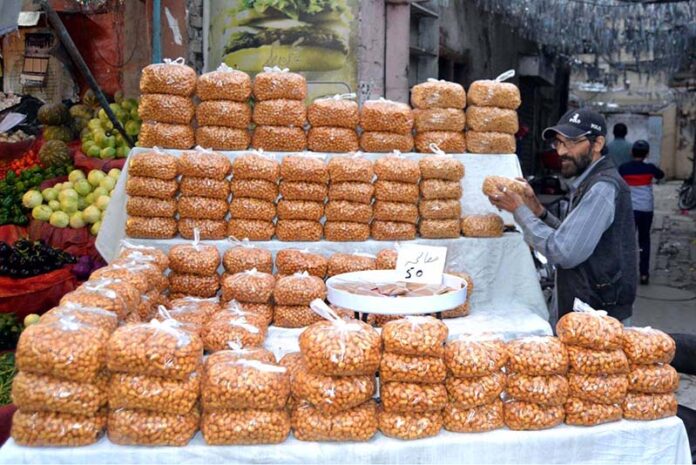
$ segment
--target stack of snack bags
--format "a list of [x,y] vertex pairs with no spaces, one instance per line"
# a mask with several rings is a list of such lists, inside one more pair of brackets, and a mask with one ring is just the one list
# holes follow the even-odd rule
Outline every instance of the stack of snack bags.
[[177,446],[186,445],[197,431],[200,415],[197,403],[200,389],[200,367],[203,355],[203,344],[197,335],[183,328],[174,320],[168,319],[163,322],[156,320],[150,322],[123,326],[117,329],[109,339],[106,357],[108,368],[112,374],[109,386],[109,401],[108,436],[111,442],[122,445]]
[[497,336],[492,334],[461,335],[455,340],[448,342],[445,348],[445,363],[448,369],[446,385],[449,401],[443,412],[444,429],[454,432],[484,432],[504,427],[503,406],[501,396],[506,384],[506,375],[502,370],[508,358],[505,342]]
[[173,60],[165,59],[163,64],[151,64],[142,69],[140,84],[141,97],[138,109],[139,115],[143,122],[140,131],[138,141],[140,146],[147,147],[160,147],[178,149],[188,149],[192,147],[195,141],[193,129],[191,123],[195,113],[195,107],[191,98],[196,90],[197,75],[194,69],[184,64],[184,58]]
[[15,354],[17,367],[19,371],[13,380],[12,399],[18,409],[13,418],[11,434],[17,444],[27,446],[81,446],[94,443],[102,436],[107,420],[106,412],[108,375],[105,371],[106,342],[118,323],[115,313],[96,307],[87,307],[76,304],[64,304],[46,313],[37,324],[27,327],[20,336]]
[[415,141],[416,151],[429,154],[431,144],[435,144],[443,151],[447,153],[462,153],[466,151],[466,140],[463,132],[466,119],[464,111],[466,104],[466,92],[460,84],[449,82],[442,80],[428,79],[427,82],[416,85],[412,88],[411,97],[411,103],[414,108],[414,124],[416,132]]
[[152,152],[138,153],[133,155],[129,162],[126,189],[128,196],[126,207],[127,218],[125,227],[127,236],[138,238],[173,238],[177,232],[177,222],[175,218],[177,211],[176,193],[178,188],[176,177],[178,176],[178,165],[175,157],[155,147]]
[[622,416],[621,405],[625,398],[628,385],[627,373],[628,365],[626,357],[622,349],[623,326],[620,321],[576,301],[577,310],[564,315],[558,322],[556,328],[559,339],[565,344],[569,354],[570,370],[568,374],[569,390],[569,397],[565,407],[567,424],[590,426],[620,420]]
[[282,276],[293,275],[291,274],[306,272],[311,276],[315,276],[323,280],[327,273],[328,263],[326,258],[319,254],[311,253],[307,250],[291,249],[283,249],[276,252],[275,263],[278,274]]
[[345,321],[321,301],[315,300],[311,305],[313,309],[329,320],[315,323],[303,331],[299,339],[302,363],[295,371],[292,383],[292,392],[295,399],[291,417],[294,434],[297,439],[305,441],[367,441],[376,433],[378,426],[377,407],[372,397],[375,390],[375,374],[379,367],[381,352],[381,336],[369,325],[356,320]]
[[[263,309],[267,308],[267,304],[243,303],[232,300],[223,304],[220,311],[212,315],[201,331],[201,335],[205,350],[210,353],[228,349],[233,346],[244,349],[261,347],[265,340],[269,322],[272,318],[272,312],[270,315],[263,313]],[[250,284],[255,278],[250,271],[239,273],[240,277],[245,276],[251,279],[240,279],[238,283],[240,289],[245,287],[249,289]],[[249,311],[241,305],[250,306]]]
[[205,377],[201,393],[203,413],[201,424],[201,430],[206,443],[212,445],[253,444],[273,444],[283,442],[289,434],[291,424],[286,405],[290,392],[290,375],[286,368],[277,364],[272,354],[262,349],[223,350],[208,356],[204,365]]
[[416,225],[418,221],[419,181],[421,175],[418,161],[407,159],[397,152],[393,155],[380,158],[374,164],[374,170],[377,177],[375,184],[374,220],[371,225],[371,237],[376,240],[411,240],[416,238]]
[[402,152],[408,152],[412,150],[414,143],[412,134],[413,122],[413,113],[411,108],[406,104],[381,98],[377,100],[366,100],[360,110],[360,125],[363,130],[360,140],[360,146],[363,151],[370,152],[391,152],[396,150]]
[[130,321],[139,319],[138,309],[141,302],[142,291],[124,280],[117,278],[99,278],[93,277],[81,285],[74,291],[63,296],[60,301],[60,306],[77,305],[100,308],[114,313],[120,322]]
[[285,156],[280,165],[280,191],[282,198],[278,203],[277,215],[276,238],[282,241],[316,241],[321,240],[323,233],[323,226],[320,221],[324,214],[324,203],[328,187],[329,176],[327,167],[322,158],[310,155],[304,156]]
[[518,88],[513,84],[502,82],[514,75],[514,71],[503,74],[494,80],[480,80],[472,83],[468,92],[468,99],[469,105],[466,112],[467,134],[466,132],[467,149],[470,153],[489,154],[515,154],[516,145],[515,134],[518,130],[518,120],[516,110],[521,105],[521,96]]
[[563,343],[556,337],[544,336],[527,337],[510,341],[507,345],[508,350],[506,400],[504,407],[505,424],[512,430],[539,430],[553,427],[563,422],[565,414],[564,405],[567,399],[569,389],[566,374],[568,370],[568,353]]
[[431,146],[436,155],[423,158],[419,160],[421,175],[420,189],[421,197],[418,207],[420,216],[419,231],[421,237],[434,239],[439,238],[455,238],[460,236],[461,224],[461,206],[460,202],[462,190],[460,182],[464,175],[464,165],[458,160],[443,153],[437,145]]
[[255,104],[252,119],[256,125],[253,136],[252,143],[254,148],[269,151],[297,152],[305,150],[307,145],[307,139],[304,128],[306,121],[306,108],[304,103],[307,93],[307,84],[304,76],[275,67],[265,68],[264,72],[257,74],[254,80],[253,89]]
[[218,271],[220,260],[219,252],[215,246],[199,244],[197,228],[194,232],[194,240],[192,244],[181,244],[171,247],[169,253],[170,267],[172,271],[169,276],[170,286],[170,295],[172,299],[179,297],[191,296],[209,298],[216,295],[220,285]]
[[676,345],[674,340],[664,332],[648,327],[643,328],[635,327],[624,328],[623,337],[623,349],[630,363],[630,371],[628,375],[628,392],[622,406],[624,418],[632,420],[653,420],[670,416],[677,415],[677,400],[675,394],[679,386],[679,376],[675,369],[669,364],[675,356]]
[[331,97],[317,98],[309,107],[307,113],[311,127],[308,133],[308,147],[310,151],[319,152],[337,153],[356,152],[359,147],[359,138],[356,130],[359,122],[358,103],[352,100],[356,98],[356,94],[344,94]]
[[257,241],[269,241],[275,233],[275,225],[272,221],[276,214],[276,200],[278,196],[278,183],[280,175],[279,163],[271,156],[255,150],[256,152],[235,158],[232,164],[232,180],[230,186],[232,194],[232,201],[230,207],[231,219],[228,226],[228,235],[240,239],[247,239]]
[[217,297],[205,298],[190,296],[170,300],[165,311],[160,308],[156,310],[156,318],[163,321],[169,318],[173,319],[180,323],[182,328],[200,336],[204,327],[211,318],[220,311],[221,308]]
[[333,157],[328,164],[328,169],[330,181],[329,194],[329,200],[325,209],[326,221],[324,225],[324,234],[326,239],[332,241],[366,241],[370,235],[370,225],[373,215],[372,198],[374,190],[372,183],[374,175],[373,162],[358,155],[339,156]]
[[193,233],[197,228],[201,239],[221,239],[226,236],[227,224],[225,220],[229,207],[227,199],[229,190],[229,185],[225,178],[230,173],[231,163],[227,156],[199,147],[194,151],[186,151],[178,158],[179,172],[182,176],[180,184],[180,195],[177,206],[179,217],[178,229],[181,236],[188,239],[193,239]]
[[376,270],[376,256],[369,254],[356,252],[352,254],[342,253],[335,253],[330,256],[327,262],[327,277],[332,277],[340,274],[372,270]]
[[245,73],[231,68],[223,63],[214,71],[203,74],[198,78],[196,93],[201,101],[196,110],[196,115],[198,126],[196,130],[196,145],[217,150],[242,150],[247,149],[250,143],[250,136],[248,128],[251,121],[251,109],[249,103],[249,99],[251,95],[251,78]]
[[139,270],[143,273],[150,275],[150,281],[155,284],[150,287],[149,291],[140,296],[140,302],[137,307],[137,312],[139,320],[146,321],[150,319],[159,305],[165,305],[168,299],[164,292],[169,286],[168,278],[165,274],[168,267],[168,256],[161,251],[153,248],[136,248],[129,244],[124,246],[116,260],[112,261],[112,265],[125,265],[131,270],[135,271]]
[[301,271],[288,276],[278,276],[273,295],[275,304],[273,324],[277,327],[294,328],[305,327],[322,319],[308,305],[315,299],[325,300],[327,291],[326,286],[322,278],[310,275],[307,271]]
[[380,395],[382,403],[379,413],[379,429],[385,435],[401,439],[418,439],[436,435],[440,431],[443,421],[441,412],[447,403],[447,391],[445,387],[446,367],[443,360],[448,330],[446,325],[433,317],[425,316],[410,316],[384,324],[382,331],[384,351],[380,365]]

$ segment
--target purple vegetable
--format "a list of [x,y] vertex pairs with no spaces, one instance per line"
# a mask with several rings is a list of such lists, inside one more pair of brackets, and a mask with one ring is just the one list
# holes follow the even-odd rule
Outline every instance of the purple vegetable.
[[88,279],[92,270],[92,262],[89,256],[81,256],[78,260],[74,267],[73,266],[72,273],[80,280],[84,280]]

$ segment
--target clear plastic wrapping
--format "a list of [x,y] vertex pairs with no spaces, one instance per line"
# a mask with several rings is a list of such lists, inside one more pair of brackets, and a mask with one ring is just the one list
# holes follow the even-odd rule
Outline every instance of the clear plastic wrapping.
[[55,412],[44,412],[24,411],[20,409],[15,412],[12,421],[11,436],[19,446],[67,446],[74,447],[92,444],[102,437],[107,420],[106,409],[93,416],[89,416]]
[[327,289],[323,279],[308,274],[305,272],[292,275],[280,277],[276,282],[273,294],[274,301],[279,305],[287,305],[291,306],[308,305],[312,300],[317,299],[323,300],[326,296]]
[[468,93],[469,106],[480,106],[506,108],[514,110],[520,106],[521,102],[520,92],[517,86],[513,84],[494,80],[479,80],[473,82],[469,88]]
[[254,360],[242,359],[235,361],[219,359],[207,363],[201,398],[203,408],[208,411],[253,409],[264,410],[280,410],[284,408],[290,393],[290,375],[285,367],[274,364],[269,364]]
[[677,399],[675,393],[661,394],[643,394],[628,392],[622,405],[623,417],[629,420],[655,420],[676,415],[677,411]]
[[251,135],[247,129],[232,128],[223,126],[199,126],[195,132],[196,145],[210,149],[232,151],[248,149],[251,141]]
[[[396,269],[396,265],[398,256],[397,250],[393,249],[383,249],[378,252],[376,258],[375,267],[379,270],[387,270]],[[391,348],[390,351],[394,351]]]
[[355,182],[341,182],[333,183],[333,181],[328,190],[329,201],[337,201],[342,200],[370,205],[373,197],[375,188],[371,183]]
[[166,239],[175,237],[177,233],[177,221],[172,218],[157,218],[133,216],[129,216],[126,221],[125,231],[127,236],[133,238]]
[[181,244],[172,246],[169,251],[170,268],[175,272],[207,276],[216,274],[220,263],[220,254],[215,246],[199,244],[195,242],[192,244]]
[[379,201],[384,201],[417,204],[419,197],[419,189],[417,184],[379,180],[374,183],[374,191],[375,199]]
[[384,181],[391,181],[414,184],[418,183],[421,175],[419,163],[417,160],[408,159],[400,156],[384,156],[375,161],[374,166],[374,171],[378,179]]
[[357,132],[353,129],[337,127],[313,127],[308,130],[307,139],[308,149],[315,152],[339,153],[356,152],[359,148],[359,138]]
[[327,241],[342,242],[363,242],[369,239],[370,235],[370,226],[366,223],[345,222],[337,221],[327,221],[324,225],[324,236]]
[[206,276],[202,276],[172,272],[169,276],[170,288],[170,293],[180,293],[184,295],[199,297],[211,297],[215,296],[220,286],[220,280],[218,275]]
[[497,132],[511,134],[517,133],[519,129],[518,117],[516,111],[508,109],[493,107],[471,106],[466,109],[466,124],[468,129],[481,132]]
[[227,235],[227,222],[223,220],[197,219],[188,218],[181,218],[178,222],[178,231],[182,238],[190,240],[194,239],[194,230],[198,229],[199,235],[201,240],[219,240],[224,239]]
[[226,200],[202,197],[185,197],[183,196],[178,198],[177,209],[180,217],[183,218],[221,220],[225,218],[229,207]]
[[267,327],[264,319],[260,316],[251,314],[241,315],[236,315],[222,311],[208,321],[204,327],[201,334],[206,351],[210,352],[214,352],[227,349],[233,344],[245,348],[258,347],[262,346],[266,336]]
[[107,365],[110,371],[164,377],[181,380],[187,380],[192,372],[197,371],[200,365],[203,353],[203,344],[199,337],[183,330],[179,324],[173,320],[162,322],[155,320],[148,323],[121,326],[108,341],[108,348],[106,358]]
[[200,147],[195,150],[183,152],[178,159],[178,165],[179,173],[185,176],[214,179],[222,181],[229,173],[231,168],[231,161],[225,156],[211,150],[201,149]]
[[507,381],[506,393],[513,399],[522,401],[531,402],[543,405],[563,405],[567,399],[569,390],[569,385],[565,375],[533,376],[516,373],[513,373],[508,376]]
[[165,180],[171,180],[177,177],[178,171],[177,159],[172,155],[157,149],[155,151],[133,154],[129,161],[129,176],[136,176],[154,178]]
[[279,190],[282,197],[287,200],[302,200],[324,202],[328,191],[326,184],[322,183],[298,182],[293,182],[285,181],[280,183]]
[[292,242],[299,241],[312,241],[312,242],[321,240],[323,236],[323,226],[319,221],[299,220],[279,220],[276,225],[276,236],[279,241],[288,241]]
[[311,276],[316,276],[323,279],[326,275],[328,264],[327,259],[322,255],[296,249],[283,249],[276,252],[275,263],[278,273],[282,275],[290,275],[307,271]]
[[199,126],[221,126],[240,129],[247,129],[251,121],[251,109],[248,103],[223,100],[216,100],[214,101],[204,101],[199,104],[196,110],[196,119]]
[[53,308],[41,316],[40,322],[47,324],[54,324],[64,319],[73,320],[79,323],[103,329],[107,334],[111,334],[118,326],[118,316],[115,312],[99,307],[91,307],[65,301],[66,303]]
[[579,399],[594,403],[613,404],[620,404],[623,400],[625,396],[629,385],[626,375],[587,375],[570,372],[568,376],[569,393],[570,397]]
[[425,356],[396,354],[385,351],[380,364],[380,376],[381,382],[429,383],[440,383],[444,382],[447,372],[445,365],[442,358]]
[[[118,279],[128,283],[142,293],[145,293],[152,289],[151,280],[152,276],[148,276],[146,270],[148,267],[144,265],[142,267],[131,261],[124,264],[118,264],[114,263],[98,269],[92,273],[91,278],[98,279],[108,278],[111,279]],[[162,278],[161,272],[157,269],[159,273],[158,277]]]
[[300,152],[306,149],[307,143],[307,138],[304,129],[299,127],[263,126],[256,126],[252,139],[252,146],[257,149],[261,149],[272,152]]
[[254,241],[266,241],[271,240],[275,232],[275,224],[269,221],[253,220],[239,220],[233,219],[228,224],[228,235],[241,239],[248,239]]
[[138,138],[138,145],[142,147],[160,147],[174,149],[189,149],[195,145],[195,139],[194,130],[189,124],[173,124],[150,121],[144,121],[141,126]]
[[652,365],[632,365],[627,378],[628,389],[632,392],[648,393],[657,394],[668,393],[678,391],[680,379],[678,372],[671,366],[666,364],[654,364]]
[[360,125],[364,131],[376,131],[399,134],[410,134],[413,124],[413,116],[411,108],[406,104],[398,102],[382,99],[378,100],[368,100],[364,102],[360,110]]
[[372,220],[373,214],[373,209],[372,205],[357,202],[353,202],[342,200],[332,200],[327,203],[325,209],[325,214],[327,222],[331,221],[340,222],[362,223],[367,224]]
[[461,109],[466,106],[466,93],[463,87],[457,83],[442,80],[428,79],[428,81],[413,86],[411,90],[411,102],[414,107],[423,109],[432,108],[454,108]]
[[232,170],[233,180],[264,180],[276,184],[280,177],[280,164],[271,156],[266,156],[253,153],[237,156],[232,163]]
[[417,108],[413,110],[414,120],[414,127],[417,132],[434,131],[456,131],[460,132],[464,130],[466,122],[466,118],[464,110],[456,108],[442,108],[420,109]]
[[402,152],[409,152],[413,149],[414,143],[414,138],[410,133],[404,134],[399,134],[390,132],[366,131],[360,135],[360,147],[363,151],[379,153],[388,153],[396,150]]
[[469,215],[463,216],[460,223],[462,234],[467,237],[502,237],[504,230],[504,223],[502,219],[499,215],[492,213],[487,214]]
[[278,201],[277,213],[278,219],[285,220],[305,220],[318,221],[324,216],[324,205],[322,202],[318,202],[302,200],[288,200],[282,199]]
[[414,140],[416,151],[423,153],[432,153],[432,144],[437,145],[440,150],[446,153],[464,153],[467,147],[466,140],[464,133],[460,131],[425,131],[416,133]]
[[100,308],[114,313],[121,319],[125,318],[128,314],[136,310],[140,297],[140,292],[134,287],[123,280],[106,278],[102,279],[93,278],[83,284],[74,291],[63,296],[60,301],[60,306],[67,306],[70,304]]
[[307,112],[303,101],[299,100],[279,99],[257,101],[254,106],[252,118],[253,122],[258,125],[301,127],[306,123],[307,117]]
[[462,196],[462,188],[459,181],[452,181],[440,179],[426,179],[421,181],[420,186],[420,193],[423,199],[452,199],[459,200]]
[[241,445],[264,444],[275,444],[282,443],[287,437],[291,428],[291,424],[288,412],[284,410],[268,411],[247,409],[249,410],[233,410],[204,412],[201,419],[201,429],[203,437],[208,445]]
[[165,59],[163,63],[151,64],[143,68],[141,72],[140,83],[140,89],[141,93],[157,93],[190,96],[195,92],[197,80],[197,76],[194,69],[184,64],[183,57],[175,60]]
[[277,209],[275,203],[254,198],[246,198],[238,197],[231,200],[229,207],[230,215],[232,219],[236,219],[257,220],[270,222],[275,218]]
[[176,124],[190,124],[194,116],[196,109],[194,103],[190,98],[181,96],[166,94],[142,94],[138,107],[138,114],[140,119]]
[[518,339],[511,341],[507,344],[507,349],[509,357],[507,365],[508,372],[519,373],[534,376],[547,376],[557,374],[564,375],[568,369],[569,352],[571,347],[566,348],[557,337],[543,336],[532,336]]
[[230,189],[234,198],[254,198],[274,203],[278,196],[278,185],[269,181],[248,179],[233,179],[230,184]]
[[375,220],[382,221],[390,221],[406,223],[417,224],[418,220],[418,208],[417,204],[377,200],[373,206],[373,215]]
[[274,309],[273,322],[274,326],[284,328],[300,328],[308,326],[322,320],[322,318],[318,315],[307,305],[276,305]]
[[503,403],[501,400],[495,400],[490,403],[471,408],[463,408],[454,403],[448,403],[443,410],[443,424],[446,430],[453,432],[464,433],[484,432],[502,428],[504,426]]
[[419,413],[415,414],[409,413],[387,412],[380,408],[378,412],[379,429],[385,436],[405,440],[412,440],[425,438],[435,436],[440,432],[443,422],[442,414],[439,412]]
[[402,412],[417,413],[434,412],[442,410],[447,403],[448,398],[446,389],[444,384],[427,384],[392,382],[388,382],[380,384],[380,397],[385,410],[389,412]]
[[359,114],[358,103],[352,100],[345,98],[340,98],[328,97],[315,99],[309,106],[307,110],[308,120],[313,127],[337,127],[355,129],[359,122]]
[[283,181],[308,182],[313,183],[326,184],[329,179],[328,168],[322,159],[317,157],[291,156],[285,156],[281,162],[280,167],[280,176]]
[[246,246],[242,245],[231,248],[225,251],[223,258],[223,266],[228,273],[233,274],[253,269],[265,273],[272,273],[273,269],[273,256],[269,250],[260,248]]
[[177,414],[165,413],[142,410],[120,409],[110,410],[108,418],[108,437],[111,442],[118,445],[176,446],[184,446],[191,440],[198,429],[200,412],[195,408],[185,414]]
[[307,93],[307,83],[305,77],[299,74],[271,68],[269,68],[256,75],[253,84],[253,93],[256,100],[288,99],[295,100],[305,100]]
[[433,220],[422,220],[419,224],[419,232],[421,237],[433,239],[452,238],[456,238],[460,236],[460,219],[435,219]]
[[443,357],[445,352],[444,345],[448,335],[448,328],[444,323],[432,317],[408,316],[408,317],[387,323],[383,328],[382,335],[385,351],[399,354],[421,356]]
[[328,414],[322,413],[306,402],[300,402],[292,410],[291,418],[294,435],[298,440],[305,441],[366,441],[373,437],[378,428],[377,408],[375,402],[370,400],[352,409],[338,413]]
[[433,155],[424,157],[419,160],[419,164],[422,180],[433,179],[438,179],[458,182],[464,175],[464,166],[460,161],[453,157],[449,156],[443,156]]
[[676,349],[675,341],[667,334],[659,330],[648,327],[642,328],[634,327],[624,328],[623,337],[623,349],[630,362],[636,364],[670,363],[674,357]]
[[393,222],[374,220],[371,225],[371,237],[376,240],[398,241],[405,240],[413,240],[416,236],[416,225],[409,223]]
[[525,190],[525,183],[511,178],[500,176],[486,176],[482,184],[482,192],[487,196],[494,196],[502,189],[510,190],[521,196],[524,196]]
[[267,303],[269,302],[276,284],[275,277],[269,273],[260,272],[255,269],[253,269],[226,276],[222,279],[222,299],[226,301],[233,299],[240,302],[259,303]]
[[497,372],[508,362],[508,350],[503,340],[494,335],[461,335],[456,339],[448,342],[445,347],[445,364],[454,377],[486,376]]
[[160,199],[149,197],[144,197],[132,196],[127,199],[126,208],[126,213],[129,215],[145,217],[157,217],[172,218],[176,215],[177,209],[177,201],[174,199]]
[[327,274],[329,278],[340,274],[360,271],[375,270],[375,257],[371,256],[355,254],[335,253],[329,257],[327,264]]
[[196,93],[202,101],[215,100],[229,100],[237,102],[244,102],[248,100],[251,95],[251,77],[245,72],[233,69],[225,65],[221,65],[217,70],[202,74],[198,78],[197,82]]
[[436,220],[453,219],[457,220],[457,230],[459,230],[459,220],[461,216],[461,205],[459,201],[455,200],[442,200],[436,199],[434,200],[420,200],[418,207],[419,213],[422,218],[428,220]]
[[219,180],[207,178],[184,176],[179,184],[179,189],[182,196],[194,196],[227,200],[230,191],[229,183],[224,180]]
[[101,328],[88,325],[67,317],[56,322],[32,325],[25,328],[18,341],[15,356],[17,368],[21,371],[52,376],[72,381],[89,383],[95,382],[104,365],[106,350],[106,342],[110,335]]
[[329,176],[332,183],[347,182],[354,182],[371,183],[374,176],[374,166],[372,161],[360,156],[336,156],[331,158],[327,165]]
[[141,196],[162,199],[172,199],[175,195],[178,188],[178,185],[175,179],[166,180],[155,178],[128,175],[129,177],[126,183],[126,193],[130,196]]
[[607,375],[614,374],[625,374],[629,372],[629,365],[625,353],[620,349],[604,351],[600,351],[574,346],[567,346],[567,351],[569,358],[571,371],[582,374],[596,375],[601,374]]
[[366,376],[353,376],[335,377],[312,374],[300,368],[296,373],[292,385],[292,392],[295,398],[308,402],[320,412],[325,413],[336,413],[354,408],[370,400],[375,392],[376,384],[374,375]]
[[241,360],[254,360],[265,364],[276,365],[276,359],[273,353],[261,347],[243,348],[232,344],[232,348],[214,352],[208,355],[204,363],[204,372],[207,372],[209,366],[216,365],[222,366],[227,363],[235,363]]
[[127,258],[133,256],[139,257],[144,255],[152,258],[152,262],[163,271],[167,270],[169,263],[167,254],[161,250],[150,246],[134,245],[124,240],[121,243],[121,249],[117,258]]
[[100,409],[107,405],[107,384],[110,376],[105,372],[101,372],[96,378],[94,383],[87,383],[65,380],[49,376],[21,371],[12,380],[12,402],[21,410],[26,412],[37,411],[51,411],[77,415],[96,415]]
[[186,414],[194,408],[199,396],[201,378],[198,372],[192,372],[186,380],[175,380],[158,376],[136,375],[124,373],[112,373],[109,383],[108,396],[110,409],[139,409],[158,412],[176,414]]
[[471,153],[484,154],[510,154],[515,153],[516,143],[514,135],[498,132],[481,132],[470,130],[466,132],[466,143],[467,151]]
[[450,402],[454,404],[460,409],[469,409],[493,403],[500,400],[500,396],[506,385],[506,375],[499,371],[489,375],[477,377],[457,378],[451,377],[446,380],[446,387]]
[[504,403],[504,418],[506,426],[512,430],[539,430],[551,428],[560,424],[564,421],[565,415],[565,411],[563,406],[545,406],[534,403],[521,401],[512,401]]
[[597,312],[581,312],[575,311],[566,314],[559,320],[556,326],[556,330],[559,338],[564,344],[574,345],[597,350],[610,350],[617,349],[622,347],[623,326],[620,321],[612,317],[603,315]]
[[586,400],[575,398],[569,398],[565,405],[565,423],[570,425],[581,426],[593,426],[614,421],[619,421],[622,417],[622,411],[621,406],[617,404],[595,403]]

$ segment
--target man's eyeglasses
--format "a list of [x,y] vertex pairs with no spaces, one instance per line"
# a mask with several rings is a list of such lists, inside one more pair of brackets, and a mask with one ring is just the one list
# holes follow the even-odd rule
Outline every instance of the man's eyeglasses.
[[578,139],[569,139],[564,141],[557,139],[552,140],[550,144],[552,148],[556,150],[564,146],[567,149],[571,149],[574,147],[587,140],[591,140],[587,137],[583,137]]

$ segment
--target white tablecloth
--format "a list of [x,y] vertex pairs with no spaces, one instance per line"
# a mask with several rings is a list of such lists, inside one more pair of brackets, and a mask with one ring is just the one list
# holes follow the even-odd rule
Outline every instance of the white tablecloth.
[[436,437],[413,441],[402,441],[385,437],[379,433],[367,443],[315,443],[298,441],[292,437],[280,445],[264,446],[206,446],[199,432],[186,447],[141,447],[115,446],[105,438],[93,445],[80,448],[29,448],[17,446],[11,438],[0,450],[0,464],[56,464],[63,463],[96,465],[104,463],[135,464],[145,463],[162,464],[294,463],[299,464],[352,463],[370,464],[401,463],[441,464],[448,463],[476,464],[481,463],[499,463],[522,464],[530,463],[623,464],[641,463],[648,464],[691,464],[691,459],[687,435],[682,421],[676,417],[650,422],[623,421],[592,427],[574,427],[563,425],[549,430],[523,432],[504,429],[479,434],[460,434],[443,431]]

